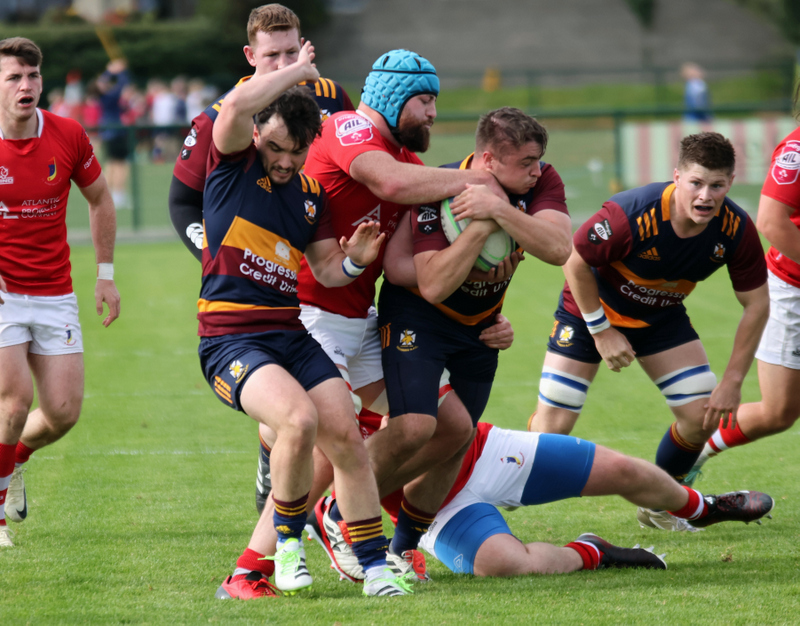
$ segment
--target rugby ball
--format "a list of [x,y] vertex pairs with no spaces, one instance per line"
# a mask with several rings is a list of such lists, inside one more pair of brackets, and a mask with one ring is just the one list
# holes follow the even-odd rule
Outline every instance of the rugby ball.
[[[473,267],[485,271],[487,271],[497,266],[516,249],[516,245],[512,237],[505,230],[501,229],[489,235],[482,250]],[[440,213],[443,232],[451,245],[472,220],[468,217],[457,222],[451,211],[450,204],[452,197],[442,201]]]

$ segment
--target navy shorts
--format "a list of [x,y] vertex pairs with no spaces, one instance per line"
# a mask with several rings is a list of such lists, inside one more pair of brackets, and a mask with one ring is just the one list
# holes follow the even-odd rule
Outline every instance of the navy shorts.
[[404,289],[391,285],[385,281],[381,289],[378,311],[381,338],[383,371],[391,417],[412,413],[426,414],[436,417],[438,412],[439,381],[444,368],[449,369],[451,386],[470,414],[473,424],[477,424],[487,404],[498,362],[498,350],[487,347],[478,337],[486,325],[468,326],[451,319],[421,298]]
[[[635,351],[637,357],[649,356],[700,339],[685,311],[676,311],[675,315],[663,316],[650,326],[642,328],[613,327],[626,337]],[[560,306],[554,314],[555,322],[548,341],[548,351],[563,355],[574,360],[590,363],[599,363],[602,359],[596,347],[593,337],[589,332],[583,319],[572,315]]]
[[295,378],[306,391],[329,379],[340,377],[339,371],[317,342],[304,330],[291,331],[274,331],[201,338],[199,349],[201,367],[209,385],[223,403],[237,410],[242,411],[239,399],[244,383],[253,372],[267,364],[279,365]]

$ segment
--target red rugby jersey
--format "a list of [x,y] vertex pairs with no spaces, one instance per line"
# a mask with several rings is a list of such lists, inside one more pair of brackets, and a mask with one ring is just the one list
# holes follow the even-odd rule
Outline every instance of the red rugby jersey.
[[377,219],[386,238],[378,256],[359,277],[347,286],[335,288],[325,288],[316,281],[304,258],[299,276],[299,293],[301,302],[350,318],[365,318],[375,297],[375,283],[382,272],[385,244],[395,231],[401,215],[407,210],[408,206],[382,200],[372,193],[369,188],[354,180],[349,174],[351,162],[359,155],[374,150],[386,152],[399,162],[423,165],[421,160],[413,152],[398,147],[383,137],[367,116],[351,112],[338,112],[323,123],[322,135],[312,145],[305,163],[305,173],[319,181],[327,193],[336,238],[350,237],[361,222]]
[[72,179],[82,188],[94,183],[102,171],[86,132],[78,122],[38,109],[38,136],[22,140],[5,139],[0,131],[0,272],[10,292],[40,296],[57,296],[72,293],[72,288],[65,216]]
[[[773,153],[771,166],[762,189],[762,194],[778,201],[794,209],[790,217],[795,226],[800,230],[800,127],[791,133],[778,145]],[[775,247],[771,246],[768,251],[766,257],[769,269],[787,283],[800,287],[800,265],[780,253]]]

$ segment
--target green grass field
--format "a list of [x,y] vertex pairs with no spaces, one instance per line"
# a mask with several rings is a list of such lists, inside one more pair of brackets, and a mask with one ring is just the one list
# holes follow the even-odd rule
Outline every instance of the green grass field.
[[[86,348],[86,397],[81,421],[66,438],[32,456],[26,476],[30,513],[26,523],[15,526],[17,547],[0,552],[0,622],[4,624],[197,624],[201,623],[352,624],[566,623],[793,624],[800,613],[800,499],[797,427],[782,435],[725,454],[709,463],[698,488],[712,494],[745,487],[769,492],[777,501],[773,517],[762,525],[723,524],[692,535],[639,529],[632,506],[614,497],[572,500],[509,513],[509,524],[522,540],[566,544],[582,532],[592,531],[620,545],[642,544],[667,553],[668,571],[602,571],[509,580],[460,577],[429,560],[433,583],[417,586],[413,598],[363,599],[357,586],[338,582],[318,545],[306,544],[315,585],[306,596],[244,602],[215,600],[213,594],[247,542],[255,522],[254,489],[257,449],[256,424],[218,402],[201,376],[197,355],[195,304],[199,288],[199,266],[177,242],[118,246],[116,260],[118,284],[122,297],[122,318],[104,330],[93,308],[94,259],[91,247],[73,248],[73,274],[81,306]],[[560,270],[528,258],[516,275],[504,308],[516,329],[516,344],[502,355],[496,384],[484,420],[522,430],[536,403],[538,378],[562,276]],[[622,374],[600,371],[574,434],[650,460],[671,419],[662,397],[636,365]],[[718,376],[724,370],[739,312],[724,270],[699,287],[687,304]],[[744,386],[745,402],[760,398],[754,371]]]

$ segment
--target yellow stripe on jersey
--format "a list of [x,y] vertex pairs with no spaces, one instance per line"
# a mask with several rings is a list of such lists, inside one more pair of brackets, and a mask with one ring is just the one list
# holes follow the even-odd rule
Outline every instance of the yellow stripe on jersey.
[[658,228],[656,214],[656,207],[651,208],[649,213],[645,213],[637,219],[639,234],[641,240],[658,235]]
[[303,255],[301,251],[291,246],[289,241],[238,216],[233,221],[221,244],[223,246],[238,248],[244,251],[249,251],[256,257],[252,260],[257,265],[263,261],[275,263],[299,274],[301,260]]
[[304,193],[311,193],[315,195],[319,196],[321,192],[321,188],[319,182],[315,179],[308,176],[300,172],[300,178],[302,189]]
[[688,296],[696,286],[694,282],[682,279],[675,281],[667,281],[663,278],[651,279],[645,279],[637,275],[628,268],[620,261],[616,261],[610,265],[625,278],[630,283],[648,289],[677,294],[684,294]]
[[336,86],[334,82],[329,79],[321,79],[324,80],[328,85],[328,86],[330,93],[330,98],[335,99],[337,96]]
[[727,206],[723,206],[725,212],[723,220],[722,232],[732,239],[735,235],[741,222],[741,218],[731,211]]
[[257,305],[216,300],[211,301],[201,298],[197,302],[199,313],[227,312],[236,311],[252,311],[263,310],[267,311],[290,310],[299,310],[299,307],[273,307],[262,305]]

